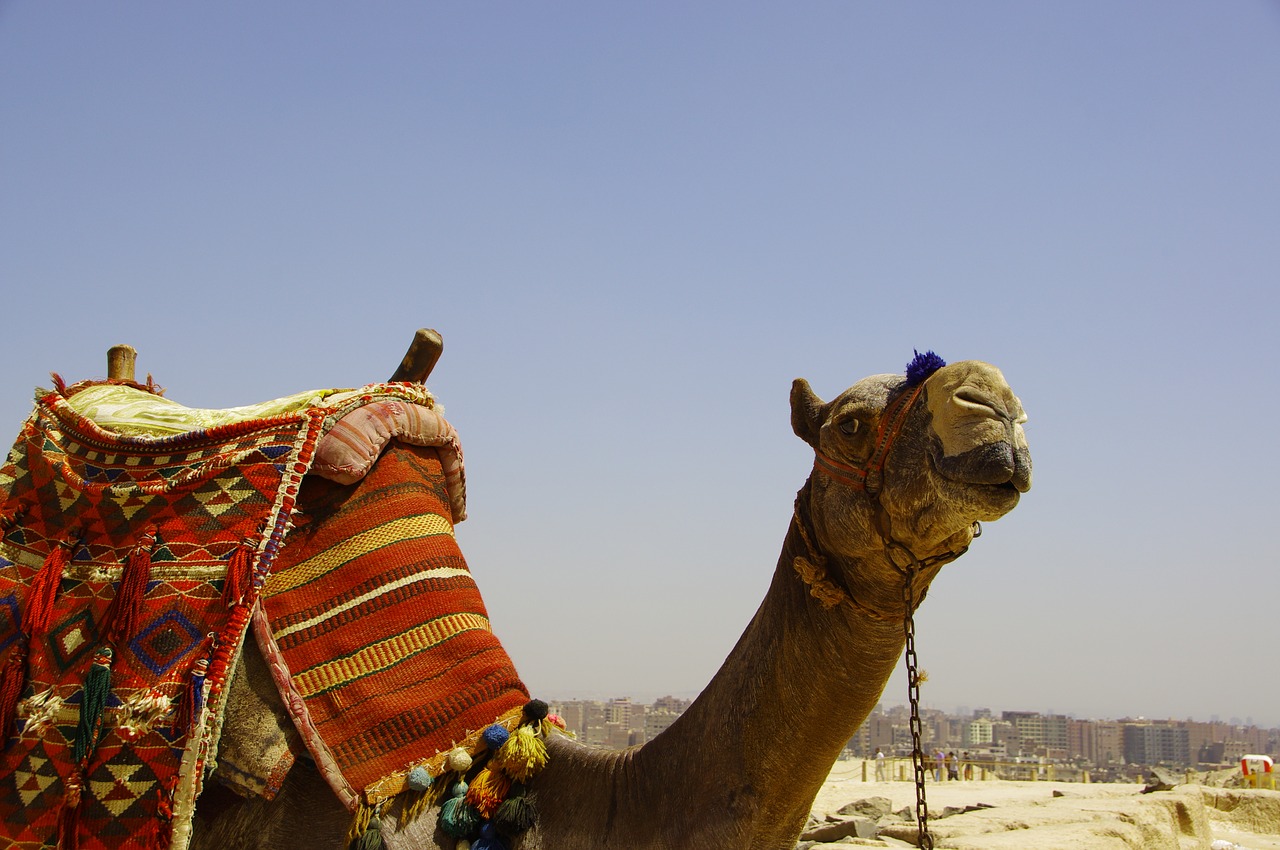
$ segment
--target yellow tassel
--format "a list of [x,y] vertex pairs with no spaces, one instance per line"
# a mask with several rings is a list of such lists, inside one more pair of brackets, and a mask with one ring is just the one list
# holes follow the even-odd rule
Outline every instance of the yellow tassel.
[[479,772],[470,784],[466,796],[466,802],[475,807],[484,819],[489,819],[506,797],[511,788],[512,780],[502,772],[486,767]]
[[545,744],[538,736],[533,726],[521,726],[509,738],[496,754],[495,763],[505,772],[518,781],[525,782],[543,769],[547,764],[548,756]]
[[373,815],[373,808],[367,805],[363,802],[360,802],[355,813],[353,820],[346,837],[346,846],[349,846],[367,830]]
[[403,812],[400,819],[403,827],[415,821],[431,808],[434,801],[430,800],[432,788],[421,792],[408,791],[403,795],[404,805]]

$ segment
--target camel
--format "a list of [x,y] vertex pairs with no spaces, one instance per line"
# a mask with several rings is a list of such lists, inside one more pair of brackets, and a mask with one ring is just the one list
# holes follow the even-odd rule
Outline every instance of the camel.
[[[512,850],[670,850],[687,847],[728,850],[788,850],[793,847],[831,765],[876,704],[906,642],[905,625],[942,566],[965,552],[982,521],[994,521],[1012,510],[1032,482],[1021,404],[996,367],[975,360],[943,365],[919,355],[903,376],[875,374],[824,403],[802,378],[791,389],[792,430],[815,450],[814,469],[799,491],[768,594],[717,674],[688,710],[654,741],[623,751],[602,751],[555,734],[548,740],[549,766],[529,784],[539,815],[537,825],[511,842]],[[197,805],[191,848],[342,848],[352,816],[305,758],[295,765],[275,800],[243,799],[210,783]],[[247,642],[243,671],[230,697],[222,746],[251,746],[265,714],[287,719],[252,641]],[[393,806],[382,819],[381,834],[387,847],[452,849],[466,845],[444,835],[431,815],[405,823]]]

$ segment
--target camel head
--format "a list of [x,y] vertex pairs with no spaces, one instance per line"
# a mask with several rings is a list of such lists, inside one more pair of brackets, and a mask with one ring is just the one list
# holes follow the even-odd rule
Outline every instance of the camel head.
[[794,382],[791,395],[793,429],[815,450],[814,472],[797,500],[797,522],[812,551],[809,558],[825,564],[826,576],[873,610],[889,614],[903,610],[902,568],[915,565],[922,584],[914,597],[917,602],[941,565],[965,550],[976,533],[978,522],[996,520],[1014,508],[1031,483],[1031,461],[1022,425],[1027,416],[999,370],[983,361],[965,361],[947,365],[931,353],[913,359],[906,376],[881,374],[860,381],[829,402],[822,401],[802,378]]

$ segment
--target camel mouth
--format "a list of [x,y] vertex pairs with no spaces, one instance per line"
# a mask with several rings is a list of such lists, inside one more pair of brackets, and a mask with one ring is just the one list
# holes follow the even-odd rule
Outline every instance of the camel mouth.
[[977,447],[961,454],[948,456],[936,451],[930,454],[931,464],[939,477],[976,493],[986,493],[995,500],[1002,501],[1012,496],[1015,505],[1018,496],[1030,490],[1032,481],[1030,457],[1025,451],[1019,451],[1007,442],[998,442]]

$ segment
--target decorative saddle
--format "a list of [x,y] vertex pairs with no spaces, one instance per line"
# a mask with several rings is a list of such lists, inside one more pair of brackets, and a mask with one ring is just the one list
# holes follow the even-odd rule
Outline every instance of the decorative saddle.
[[519,784],[545,763],[545,705],[532,701],[490,627],[482,600],[453,536],[453,525],[466,517],[461,445],[427,389],[407,382],[311,392],[227,412],[193,410],[167,401],[153,385],[119,380],[63,385],[55,389],[38,391],[36,405],[0,473],[0,835],[14,847],[113,848],[186,848],[196,799],[215,764],[232,672],[251,624],[285,704],[310,753],[337,795],[353,811],[356,831],[375,828],[382,806],[397,796],[415,812],[444,798],[441,825],[463,838],[498,824],[511,833],[531,821]]

